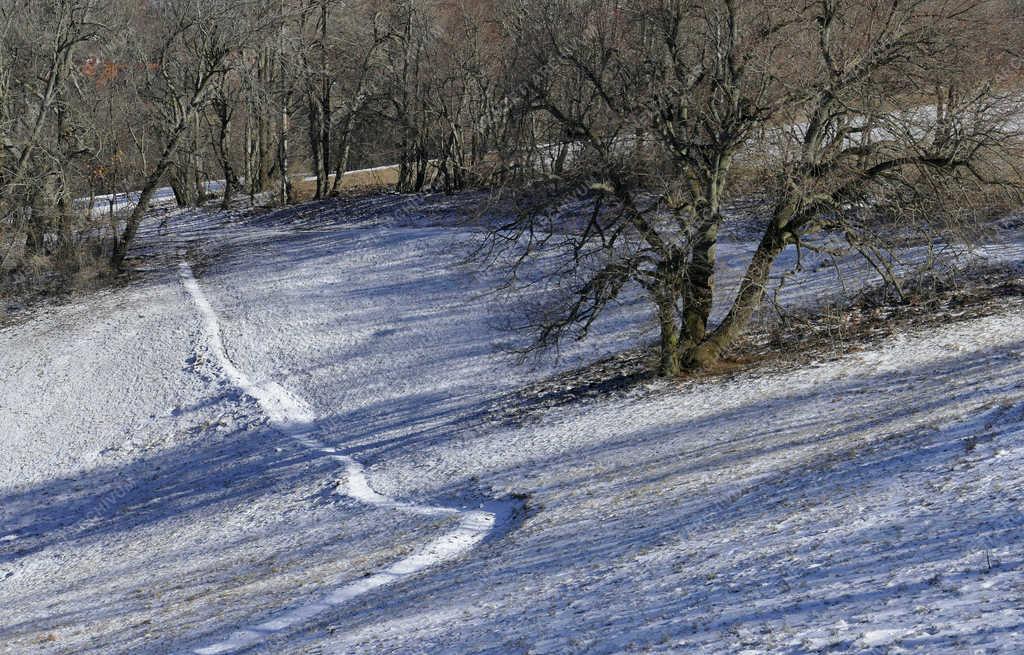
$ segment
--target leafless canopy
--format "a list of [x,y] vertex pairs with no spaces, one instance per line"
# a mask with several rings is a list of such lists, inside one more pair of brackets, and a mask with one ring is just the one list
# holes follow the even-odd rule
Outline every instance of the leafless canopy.
[[[639,289],[659,318],[662,373],[711,364],[731,345],[762,299],[771,265],[788,244],[812,247],[808,234],[827,228],[870,256],[910,229],[963,233],[991,210],[1015,201],[1020,185],[1020,9],[1006,0],[769,0],[763,3],[728,0],[311,0],[10,0],[0,4],[0,250],[6,268],[18,267],[17,250],[42,258],[77,249],[84,235],[103,235],[115,267],[122,267],[152,195],[167,183],[182,206],[205,202],[213,179],[225,208],[239,192],[279,203],[338,194],[349,168],[397,164],[396,188],[403,193],[485,187],[493,191],[489,253],[509,269],[511,282],[536,285],[544,299],[520,321],[543,347],[586,334],[596,317],[628,288]],[[755,198],[764,210],[763,232],[735,301],[712,322],[719,233],[730,207]],[[138,191],[134,212],[99,212],[102,195]]]
[[[1007,71],[1014,57],[1004,49],[985,47],[1009,10],[973,0],[922,0],[906,3],[836,0],[813,2],[740,3],[723,0],[628,3],[556,1],[517,3],[506,19],[522,69],[517,141],[503,153],[507,183],[498,201],[513,217],[491,233],[491,248],[519,268],[541,252],[562,264],[528,280],[550,294],[524,323],[537,334],[536,346],[549,346],[566,336],[582,337],[603,309],[633,284],[653,302],[659,318],[663,374],[714,363],[738,336],[762,298],[772,264],[783,248],[824,227],[839,231],[854,245],[878,247],[901,226],[961,228],[996,204],[1013,199],[1020,186],[1019,92]],[[724,320],[710,326],[718,235],[729,204],[750,196],[762,199],[766,216],[762,238]]]

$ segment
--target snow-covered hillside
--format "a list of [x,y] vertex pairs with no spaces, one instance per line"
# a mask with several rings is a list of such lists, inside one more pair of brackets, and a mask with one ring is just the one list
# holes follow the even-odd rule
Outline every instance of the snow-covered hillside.
[[[165,235],[153,220],[137,249],[147,272],[126,287],[43,309],[0,331],[0,653],[651,653],[1016,653],[1024,650],[1024,360],[1024,308],[1011,302],[998,314],[905,334],[836,359],[756,370],[687,383],[647,382],[610,395],[522,413],[523,388],[560,371],[633,346],[651,336],[646,306],[627,300],[559,361],[518,366],[493,318],[492,280],[461,265],[472,233],[442,226],[455,201],[438,197],[411,205],[397,196],[380,196],[268,213],[173,212]],[[784,300],[801,304],[823,297],[835,270],[813,266],[786,284]],[[720,249],[732,269],[718,281],[725,296],[734,284],[750,244],[735,238]],[[1018,248],[999,245],[989,256],[1017,259]]]

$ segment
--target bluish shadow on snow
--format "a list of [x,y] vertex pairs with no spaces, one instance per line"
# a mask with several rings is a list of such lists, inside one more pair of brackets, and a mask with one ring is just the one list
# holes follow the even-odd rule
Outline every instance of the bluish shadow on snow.
[[[804,622],[822,624],[864,620],[883,610],[908,617],[921,602],[940,615],[970,587],[1000,574],[1021,575],[1021,556],[986,559],[987,550],[1019,552],[1024,539],[1024,491],[995,484],[970,498],[970,506],[919,504],[881,525],[871,519],[872,507],[864,507],[865,527],[844,524],[834,507],[854,508],[891,486],[932,484],[951,468],[972,465],[965,439],[991,430],[990,439],[1009,445],[1024,440],[1024,410],[1019,406],[976,418],[979,398],[1021,395],[1009,372],[1017,370],[1021,342],[1007,347],[947,358],[926,368],[853,378],[809,394],[773,393],[760,402],[692,421],[671,422],[584,449],[571,451],[512,472],[492,472],[507,485],[532,470],[561,469],[565,474],[558,487],[531,489],[536,506],[521,529],[453,570],[428,575],[411,586],[371,596],[328,622],[333,633],[346,634],[376,624],[414,622],[441,607],[460,608],[473,618],[464,629],[455,624],[444,631],[445,641],[418,645],[428,649],[452,642],[473,653],[560,652],[615,653],[630,648],[643,651],[692,640],[684,652],[729,652],[741,643],[723,639]],[[851,423],[837,423],[835,415],[821,414],[811,425],[785,425],[794,408],[827,396],[842,398],[872,390],[910,386],[918,387],[921,402],[894,407],[877,404],[877,398]],[[909,637],[904,645],[925,652],[954,652],[968,644],[999,638],[999,632],[1024,629],[1020,615],[998,630],[962,628],[956,633]],[[816,648],[800,642],[771,650],[784,653],[871,651],[858,641],[855,627],[853,637],[835,636]],[[794,460],[754,479],[734,482],[718,472],[743,469],[747,462],[773,454],[785,461],[789,450]],[[714,476],[698,501],[672,489],[673,482],[705,473]],[[971,382],[952,395],[930,394],[929,377],[945,378],[954,373]],[[750,543],[715,540],[735,526],[761,526],[765,533]],[[627,511],[595,514],[590,499],[630,497]],[[954,426],[929,425],[930,414],[952,408],[963,410],[966,418]],[[550,498],[575,520],[552,524],[543,503]],[[666,449],[664,444],[685,442],[685,435],[708,440],[712,443],[698,450]],[[479,606],[503,598],[532,600],[487,613]],[[314,638],[325,626],[311,626],[294,637]],[[854,436],[881,435],[869,448]],[[787,439],[788,432],[816,435],[812,438]],[[741,440],[731,434],[732,427],[747,432]],[[1009,606],[1020,595],[1007,589]],[[769,453],[760,441],[776,440]],[[813,453],[823,443],[832,446],[819,455]],[[649,557],[653,563],[638,568],[637,562]],[[923,426],[906,431],[907,422]],[[1013,469],[1001,472],[1012,481]]]
[[[670,485],[681,476],[716,472],[769,454],[761,441],[776,440],[771,450],[805,452],[812,441],[842,443],[855,433],[883,434],[945,406],[972,410],[972,387],[947,396],[929,395],[927,379],[937,371],[987,383],[993,395],[1017,388],[1003,372],[1015,366],[1020,344],[976,354],[950,357],[925,369],[852,378],[820,391],[838,399],[870,389],[923,385],[920,404],[867,410],[855,421],[840,425],[823,413],[813,425],[789,426],[794,432],[814,433],[813,439],[789,440],[780,424],[793,408],[815,400],[816,392],[790,396],[784,392],[695,421],[671,422],[529,465],[533,470],[559,467],[567,473],[557,487],[534,488],[523,527],[502,539],[489,541],[467,559],[366,597],[326,618],[333,630],[346,631],[381,620],[415,614],[428,606],[462,606],[477,596],[514,594],[526,581],[567,577],[566,601],[586,605],[599,599],[610,605],[580,613],[559,605],[559,596],[539,597],[514,618],[503,614],[479,621],[463,643],[472,652],[514,652],[514,645],[501,637],[507,621],[535,622],[538,638],[594,639],[588,652],[615,652],[625,643],[655,644],[668,633],[675,638],[784,622],[821,611],[842,615],[864,605],[880,606],[945,584],[953,588],[984,575],[984,559],[972,571],[951,571],[938,579],[913,575],[990,543],[1021,543],[1022,515],[1017,499],[996,490],[971,502],[985,504],[983,515],[953,516],[954,508],[921,509],[896,524],[846,530],[839,540],[815,544],[785,528],[798,494],[813,517],[815,503],[857,502],[857,491],[957,465],[965,451],[963,431],[928,428],[892,435],[868,449],[832,449],[823,457],[804,456],[744,486],[719,478],[712,483],[720,490],[694,503],[673,494]],[[146,456],[126,467],[108,468],[7,493],[0,500],[0,534],[17,534],[18,540],[0,545],[0,563],[10,563],[57,545],[74,547],[215,507],[245,507],[317,476],[330,479],[332,463],[263,428],[223,435],[214,441]],[[369,462],[398,447],[414,451],[473,429],[475,417],[486,415],[487,406],[433,414],[434,397],[414,396],[394,403],[369,424],[364,413],[328,417],[317,428],[342,447],[350,439],[366,444],[350,452]],[[576,522],[545,523],[545,498],[581,501],[589,494],[615,496],[640,487],[650,492],[636,497],[629,513],[593,517],[581,511]],[[710,548],[708,536],[735,523],[783,526],[754,552],[744,555],[744,544],[724,542]],[[673,558],[655,563],[644,578],[622,577],[631,568],[618,565],[671,545]],[[688,434],[708,439],[708,431],[718,431],[701,450],[664,447]],[[126,609],[118,598],[105,598],[97,611],[113,616]],[[1003,433],[1021,432],[1019,412],[1004,415]],[[322,538],[299,549],[296,558],[332,546]],[[470,486],[445,490],[447,497],[480,497]],[[523,471],[494,471],[494,479],[508,485]],[[789,557],[800,567],[780,572],[771,559]],[[400,426],[407,437],[375,441],[374,437]],[[166,652],[183,644],[163,643],[131,652]],[[1019,570],[1017,557],[994,563],[997,570]],[[0,641],[31,626],[3,625]],[[57,610],[50,619],[56,626],[75,622]],[[698,626],[686,616],[698,607],[705,618]],[[881,581],[894,571],[905,575],[892,586]],[[728,426],[743,426],[748,434],[737,440]],[[677,591],[669,593],[659,587],[663,575]],[[323,623],[302,629],[312,635],[325,628]],[[605,465],[596,473],[587,465],[599,461]],[[153,585],[172,583],[155,574]],[[717,573],[713,581],[706,578],[709,565]],[[832,527],[823,515],[821,530]]]
[[[840,525],[827,506],[857,506],[861,492],[897,484],[925,484],[936,472],[964,464],[964,434],[929,425],[929,415],[940,409],[976,410],[979,384],[988,397],[1015,394],[1019,343],[1002,348],[947,357],[924,368],[857,377],[799,394],[776,384],[754,401],[683,420],[669,416],[638,428],[624,422],[615,435],[507,466],[500,457],[476,480],[458,473],[417,501],[470,503],[515,490],[529,493],[520,528],[488,543],[462,561],[370,595],[295,634],[300,641],[418,616],[438,607],[464,609],[472,615],[472,627],[445,626],[463,652],[621,652],[632,644],[646,648],[780,626],[820,614],[832,621],[864,614],[864,607],[908,600],[947,583],[951,593],[981,575],[982,563],[935,578],[934,572],[989,544],[1020,546],[1020,489],[993,489],[970,499],[985,509],[920,506],[888,525]],[[215,256],[205,283],[236,329],[225,338],[234,357],[246,357],[245,334],[262,317],[245,315],[247,305],[283,313],[262,327],[299,325],[298,333],[353,337],[299,358],[268,329],[249,339],[274,354],[259,362],[268,376],[312,396],[322,416],[315,427],[322,440],[371,467],[399,456],[414,460],[435,448],[471,445],[509,428],[497,420],[526,379],[491,366],[499,340],[489,331],[438,332],[437,326],[457,326],[485,305],[453,308],[439,302],[454,289],[483,291],[487,282],[444,265],[417,264],[416,253],[452,212],[451,200],[387,196],[290,208],[236,220],[262,231],[226,233],[206,253]],[[272,497],[334,480],[334,463],[258,425],[143,455],[127,466],[101,466],[77,476],[24,487],[0,494],[0,538],[0,565],[84,547],[191,517],[232,515]],[[239,568],[199,559],[203,544],[187,544],[165,570],[140,572],[154,588],[175,587],[181,577],[209,582],[210,609],[193,609],[204,620],[181,636],[143,643],[144,626],[97,638],[96,652],[167,653],[221,634],[235,619],[220,617],[215,592],[269,579],[276,562],[255,562],[242,582]],[[341,502],[329,514],[338,529],[321,529],[290,545],[292,561],[329,558],[344,542],[394,546],[390,523],[345,531],[344,518],[366,510]],[[0,644],[24,631],[76,624],[87,617],[129,618],[140,611],[131,589],[95,598],[89,610],[53,608],[42,625],[0,625]],[[596,336],[605,353],[634,344],[648,317],[641,307],[627,306]],[[318,382],[340,378],[339,362],[353,364],[349,386],[372,386],[379,399],[357,403]],[[835,397],[841,406],[865,393],[870,399],[846,412],[809,415],[801,409]],[[175,235],[202,253],[211,226],[182,223]],[[765,535],[755,550],[728,536],[736,526],[754,526]],[[88,596],[91,585],[118,574],[117,553],[108,569],[76,583],[74,591]],[[240,539],[287,538],[303,529],[279,523],[266,533],[250,532]],[[353,258],[342,277],[309,278],[300,266],[328,272],[343,257]],[[394,371],[374,381],[358,377],[386,358]],[[765,459],[779,464],[752,479],[743,470]],[[304,589],[265,606],[282,607],[316,591]],[[256,273],[282,284],[251,291]],[[403,338],[413,331],[420,342],[414,352],[402,352]],[[405,273],[387,281],[369,275],[388,267]],[[994,563],[996,572],[1020,567],[1016,557]],[[887,403],[879,388],[916,402]],[[708,478],[698,494],[680,482]],[[22,602],[44,605],[53,600],[29,593]],[[1019,416],[1011,415],[1001,437],[1018,428]],[[938,636],[921,648],[952,648]],[[537,472],[555,471],[538,484],[527,481]],[[347,335],[341,328],[362,325],[366,334]],[[863,435],[887,435],[865,449]],[[842,636],[828,648],[853,648]],[[377,319],[381,307],[391,313],[386,325]],[[214,398],[209,403],[235,403],[237,398]],[[808,652],[802,644],[778,652]],[[741,262],[741,245],[728,256]],[[217,548],[244,547],[221,540]]]

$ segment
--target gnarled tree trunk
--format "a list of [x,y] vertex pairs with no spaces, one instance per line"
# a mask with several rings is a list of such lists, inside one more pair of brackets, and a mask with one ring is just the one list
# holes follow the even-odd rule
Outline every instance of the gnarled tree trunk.
[[739,290],[726,317],[714,330],[686,356],[686,364],[693,368],[705,368],[718,362],[723,354],[744,331],[753,313],[762,301],[773,263],[789,241],[785,232],[774,223],[766,231],[755,252],[740,284]]

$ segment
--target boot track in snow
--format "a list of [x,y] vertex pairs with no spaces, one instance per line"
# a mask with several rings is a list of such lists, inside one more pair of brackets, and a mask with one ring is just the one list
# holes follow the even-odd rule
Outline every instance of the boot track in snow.
[[396,562],[383,571],[333,589],[319,600],[285,610],[272,619],[237,630],[222,640],[190,651],[196,655],[213,655],[233,652],[254,646],[274,634],[299,625],[330,609],[371,591],[407,578],[467,553],[490,535],[497,534],[511,518],[515,510],[515,501],[496,500],[486,503],[486,509],[468,510],[398,501],[378,493],[372,489],[359,462],[318,440],[314,421],[316,417],[309,405],[275,382],[256,383],[236,367],[227,354],[216,314],[196,279],[188,262],[183,257],[179,263],[181,283],[201,315],[204,340],[227,379],[244,393],[255,399],[273,427],[303,446],[332,458],[345,471],[346,483],[339,486],[339,493],[373,506],[426,516],[456,516],[459,520],[456,528],[426,544],[411,555]]

